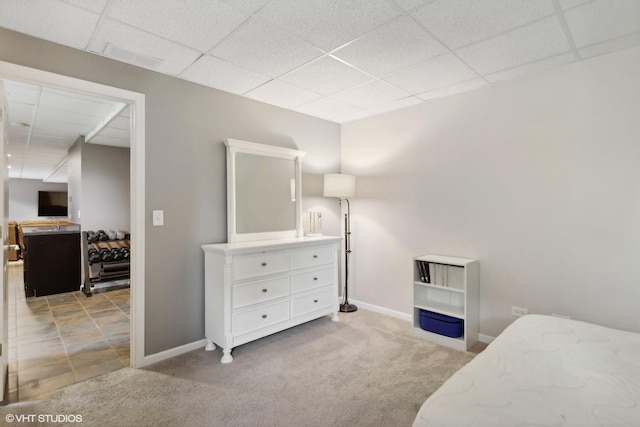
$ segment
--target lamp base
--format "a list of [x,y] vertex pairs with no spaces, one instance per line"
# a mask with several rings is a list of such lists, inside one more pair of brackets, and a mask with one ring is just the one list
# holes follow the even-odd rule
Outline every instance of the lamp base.
[[340,307],[339,311],[342,312],[354,312],[358,309],[356,305],[348,303],[343,303],[345,304],[341,304]]

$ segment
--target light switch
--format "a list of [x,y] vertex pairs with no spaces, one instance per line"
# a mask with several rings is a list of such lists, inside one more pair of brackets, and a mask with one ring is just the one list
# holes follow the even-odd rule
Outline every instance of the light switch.
[[164,224],[164,214],[163,210],[154,210],[153,213],[153,226],[163,226]]

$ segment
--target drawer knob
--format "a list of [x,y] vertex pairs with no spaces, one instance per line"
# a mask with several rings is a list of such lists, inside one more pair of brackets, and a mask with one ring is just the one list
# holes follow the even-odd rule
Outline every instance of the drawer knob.
[[318,303],[318,300],[316,299],[315,298],[314,303]]
[[316,281],[319,279],[317,277],[313,277],[313,280]]
[[261,265],[262,266],[264,267],[268,265],[267,264],[266,262],[262,262]]
[[265,288],[261,290],[263,291],[261,292],[265,293],[269,290]]
[[266,313],[265,315],[264,313],[262,316],[263,319],[266,319],[267,317]]
[[317,256],[319,255],[315,255],[314,253],[313,257],[314,259],[319,257]]

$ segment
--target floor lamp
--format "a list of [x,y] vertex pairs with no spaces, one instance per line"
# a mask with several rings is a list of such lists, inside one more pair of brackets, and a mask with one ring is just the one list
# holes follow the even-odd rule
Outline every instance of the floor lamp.
[[350,228],[350,207],[348,197],[355,197],[355,185],[356,181],[355,176],[344,174],[324,174],[324,197],[338,197],[341,204],[344,199],[347,205],[347,213],[345,213],[345,263],[344,267],[345,273],[344,300],[340,307],[340,312],[353,312],[357,310],[357,306],[349,303],[348,299],[349,259],[351,251],[350,242],[351,233]]

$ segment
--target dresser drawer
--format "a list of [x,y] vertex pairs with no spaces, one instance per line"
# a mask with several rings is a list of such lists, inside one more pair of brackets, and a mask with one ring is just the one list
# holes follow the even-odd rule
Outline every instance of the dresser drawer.
[[268,303],[256,308],[233,314],[233,323],[232,334],[239,335],[281,322],[289,319],[289,300],[288,299],[274,303]]
[[322,268],[302,273],[292,274],[292,293],[295,293],[325,286],[335,283],[334,280],[334,269],[333,265],[328,267]]
[[271,252],[237,256],[233,257],[232,270],[232,279],[237,280],[266,275],[285,272],[289,270],[289,251],[281,251],[279,252]]
[[238,308],[271,300],[289,295],[289,276],[282,277],[256,282],[250,282],[234,286],[232,295],[233,303],[233,309]]
[[320,309],[332,306],[332,305],[337,304],[337,300],[333,300],[333,289],[329,288],[322,290],[308,294],[293,297],[292,304],[292,313],[293,317],[301,315]]
[[335,258],[335,250],[333,246],[320,246],[318,247],[313,247],[305,248],[292,252],[292,268],[297,269],[321,265],[334,262]]

